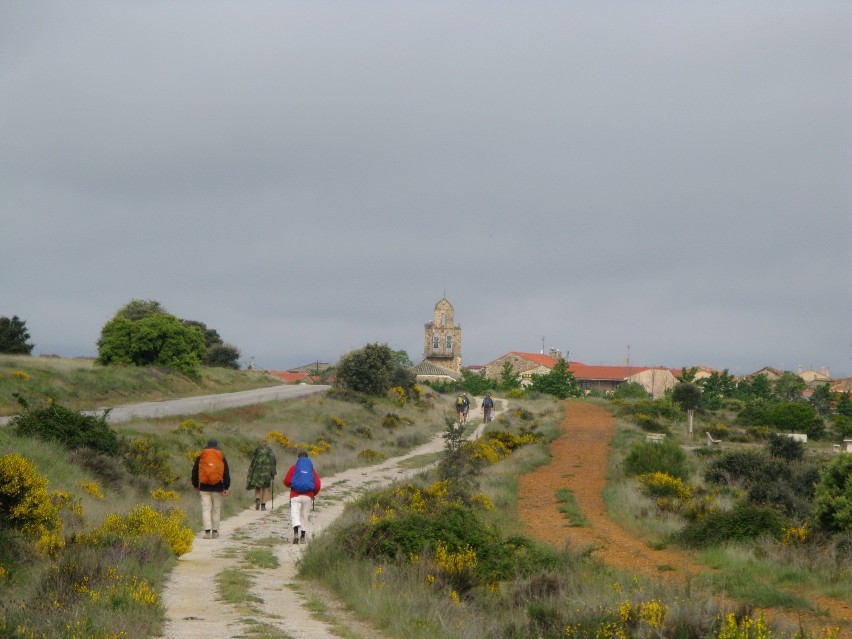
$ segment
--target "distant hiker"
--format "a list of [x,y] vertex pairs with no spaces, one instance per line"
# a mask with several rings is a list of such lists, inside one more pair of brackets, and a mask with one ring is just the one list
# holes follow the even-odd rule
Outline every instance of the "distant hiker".
[[465,392],[464,394],[458,396],[455,403],[455,406],[457,414],[457,418],[459,423],[465,423],[469,409],[470,402]]
[[216,440],[211,438],[195,461],[193,466],[191,480],[193,487],[199,492],[201,503],[202,521],[205,539],[218,538],[222,503],[223,497],[228,495],[230,484],[230,476],[228,463]]
[[291,490],[290,497],[291,521],[293,528],[293,544],[306,543],[306,527],[309,522],[315,496],[320,492],[321,486],[320,478],[314,469],[306,451],[300,451],[295,465],[291,466],[282,483]]
[[492,420],[494,405],[493,399],[491,398],[490,393],[486,393],[482,403],[482,408],[484,416],[484,421],[487,423]]
[[255,450],[248,469],[246,490],[255,489],[255,510],[266,510],[266,503],[269,498],[271,485],[277,471],[277,463],[273,451],[265,441],[261,441]]

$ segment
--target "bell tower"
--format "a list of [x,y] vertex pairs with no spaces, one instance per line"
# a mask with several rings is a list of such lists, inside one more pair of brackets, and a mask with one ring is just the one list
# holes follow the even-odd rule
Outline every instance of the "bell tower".
[[458,373],[461,373],[461,327],[454,324],[454,308],[445,297],[436,303],[434,310],[433,320],[425,324],[424,339],[424,360]]

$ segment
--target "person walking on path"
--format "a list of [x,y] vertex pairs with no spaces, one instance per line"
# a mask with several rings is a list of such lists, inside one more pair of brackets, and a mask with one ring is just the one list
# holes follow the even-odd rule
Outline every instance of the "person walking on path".
[[291,523],[293,527],[293,544],[305,543],[307,541],[306,528],[309,522],[315,496],[320,492],[321,486],[320,478],[314,469],[307,452],[301,451],[298,455],[297,462],[291,467],[283,480],[285,486],[291,489],[290,498]]
[[221,509],[223,497],[228,495],[230,484],[230,475],[227,460],[215,439],[210,439],[195,461],[192,470],[191,481],[193,486],[200,496],[204,539],[218,538],[219,534],[218,530],[221,516]]
[[248,469],[246,490],[255,489],[255,510],[266,510],[266,503],[269,499],[271,486],[277,471],[277,463],[273,451],[265,441],[261,440],[254,453]]
[[484,422],[488,423],[492,420],[493,416],[494,404],[493,400],[490,395],[490,393],[486,393],[484,398],[482,402],[482,408],[484,416]]

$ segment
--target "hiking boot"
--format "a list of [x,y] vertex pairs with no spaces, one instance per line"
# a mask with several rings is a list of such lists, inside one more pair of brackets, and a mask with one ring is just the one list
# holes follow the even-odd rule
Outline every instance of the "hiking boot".
[[261,503],[260,505],[260,509],[261,511],[265,511],[266,509],[266,505],[265,503]]
[[292,544],[297,545],[299,544],[299,538],[294,536],[292,543]]
[[206,530],[204,533],[203,538],[206,539],[210,539],[211,537],[211,532],[210,530]]
[[306,543],[306,531],[302,530],[300,534],[300,542],[302,543]]
[[255,509],[258,510],[260,509],[260,500],[261,499],[257,498],[255,500]]
[[212,538],[217,539],[219,536],[219,534],[217,530],[213,530],[212,533]]

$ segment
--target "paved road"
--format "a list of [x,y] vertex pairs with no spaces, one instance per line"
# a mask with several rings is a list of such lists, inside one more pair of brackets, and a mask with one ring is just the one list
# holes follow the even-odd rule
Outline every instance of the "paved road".
[[[193,414],[267,402],[294,398],[324,392],[331,387],[326,385],[282,385],[223,394],[199,396],[160,401],[121,405],[113,408],[109,416],[109,422],[114,424],[128,421],[134,418],[150,419],[168,416]],[[104,409],[93,410],[85,413],[99,415]],[[0,417],[0,425],[7,423],[10,417]]]

